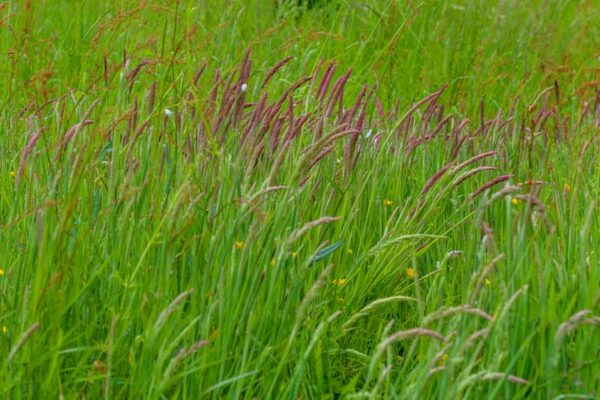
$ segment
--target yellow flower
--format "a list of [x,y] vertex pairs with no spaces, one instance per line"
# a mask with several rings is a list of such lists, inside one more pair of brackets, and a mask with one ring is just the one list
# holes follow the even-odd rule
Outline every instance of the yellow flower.
[[5,270],[1,268],[0,269],[0,276],[1,276],[5,274]]
[[338,286],[342,286],[346,283],[346,279],[342,278],[338,279],[334,279],[332,282],[334,285]]
[[274,259],[273,257],[270,263],[271,267],[275,267],[276,263],[275,257]]
[[244,242],[240,241],[236,241],[235,243],[235,247],[238,249],[242,249],[244,246]]
[[385,199],[383,201],[384,206],[389,206],[393,204],[393,202],[391,200]]
[[418,275],[415,269],[413,268],[409,268],[406,270],[406,274],[409,279],[414,279]]
[[516,198],[512,198],[511,203],[516,206],[517,205],[520,203],[520,200]]
[[1,330],[2,334],[6,335],[8,331],[8,330],[6,326],[2,326]]
[[9,173],[10,177],[14,177],[16,176],[16,172],[11,170]]
[[351,249],[347,249],[347,253],[349,254],[353,254],[353,250]]
[[297,257],[298,255],[298,253],[296,252],[292,252],[292,257]]
[[491,281],[490,280],[486,278],[484,282],[486,286],[490,286],[491,285]]

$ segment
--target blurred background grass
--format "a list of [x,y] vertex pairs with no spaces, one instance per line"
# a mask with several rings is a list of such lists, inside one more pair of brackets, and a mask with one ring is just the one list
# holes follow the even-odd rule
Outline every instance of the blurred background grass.
[[65,2],[4,1],[4,26],[0,33],[1,49],[9,61],[3,64],[2,97],[15,108],[29,101],[39,101],[38,90],[44,90],[50,98],[71,89],[87,91],[103,69],[103,56],[113,63],[121,62],[124,50],[133,63],[146,59],[152,61],[152,79],[178,86],[206,61],[213,68],[229,69],[238,62],[242,53],[251,46],[257,70],[265,70],[285,56],[292,55],[297,60],[285,70],[290,76],[299,77],[311,73],[319,61],[335,59],[344,68],[352,67],[354,82],[375,84],[384,101],[406,105],[446,83],[450,85],[448,101],[465,107],[464,112],[476,112],[480,99],[506,109],[517,94],[528,100],[556,79],[568,94],[597,78],[600,16],[594,1],[575,1],[514,3],[510,1],[321,1],[309,8],[284,1],[235,1],[76,1]]

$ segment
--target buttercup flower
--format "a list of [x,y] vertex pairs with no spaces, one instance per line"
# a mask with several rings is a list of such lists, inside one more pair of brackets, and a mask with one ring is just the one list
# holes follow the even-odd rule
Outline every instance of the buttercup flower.
[[335,285],[338,286],[342,286],[346,283],[346,279],[342,278],[338,278],[340,279],[335,279],[331,282]]

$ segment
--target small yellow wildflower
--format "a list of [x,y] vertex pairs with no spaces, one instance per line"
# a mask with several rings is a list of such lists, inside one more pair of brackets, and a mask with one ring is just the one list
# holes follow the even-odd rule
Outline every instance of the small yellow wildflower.
[[384,206],[386,206],[386,207],[391,205],[394,203],[391,200],[385,199],[383,201]]
[[347,249],[347,253],[349,254],[353,254],[353,250],[351,249]]
[[448,356],[445,352],[440,358],[439,361],[439,365],[445,365],[448,358]]
[[8,331],[8,330],[6,326],[2,326],[1,330],[2,334],[6,335]]
[[297,257],[298,255],[298,253],[296,252],[292,252],[292,257]]
[[11,170],[9,173],[10,177],[14,177],[16,176],[16,172]]
[[413,268],[409,268],[406,270],[406,274],[409,279],[415,279],[413,278],[417,277],[417,273],[415,269]]
[[0,269],[0,276],[1,276],[5,274],[5,270],[1,268]]
[[338,286],[342,286],[346,283],[346,279],[342,278],[338,278],[340,279],[335,279],[331,282],[335,285]]
[[274,259],[273,257],[270,263],[271,267],[275,267],[276,263],[275,257]]
[[511,203],[516,206],[517,205],[520,203],[520,200],[516,198],[512,198]]
[[490,286],[491,284],[491,282],[487,277],[484,282],[486,286]]
[[244,242],[240,241],[236,241],[235,244],[236,249],[242,249],[244,246]]

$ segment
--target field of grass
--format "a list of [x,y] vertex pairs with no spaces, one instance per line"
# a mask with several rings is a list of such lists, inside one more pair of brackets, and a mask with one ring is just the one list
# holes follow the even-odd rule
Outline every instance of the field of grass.
[[0,0],[0,399],[348,399],[371,398],[414,399],[597,399],[600,395],[600,8],[598,1],[413,0],[146,0]]

